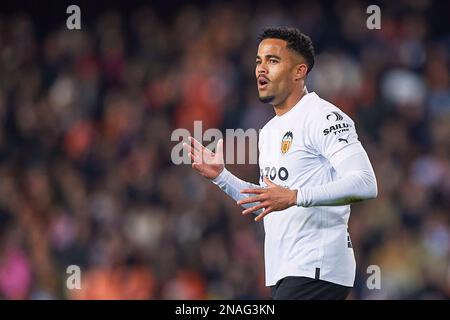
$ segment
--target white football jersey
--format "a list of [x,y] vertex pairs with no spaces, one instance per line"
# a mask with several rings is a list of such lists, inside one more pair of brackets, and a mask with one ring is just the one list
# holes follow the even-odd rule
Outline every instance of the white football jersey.
[[[316,93],[312,92],[305,95],[291,110],[280,116],[275,116],[260,130],[259,148],[260,185],[265,186],[262,180],[263,175],[268,176],[270,180],[279,185],[292,189],[319,186],[337,180],[337,175],[334,168],[347,158],[361,151],[361,146],[356,133],[354,122],[336,106],[322,99]],[[264,217],[266,286],[275,285],[277,281],[287,276],[302,276],[319,279],[346,286],[353,286],[355,275],[355,260],[351,242],[348,232],[348,223],[350,212],[350,205],[337,206],[291,207],[285,210],[271,213]]]

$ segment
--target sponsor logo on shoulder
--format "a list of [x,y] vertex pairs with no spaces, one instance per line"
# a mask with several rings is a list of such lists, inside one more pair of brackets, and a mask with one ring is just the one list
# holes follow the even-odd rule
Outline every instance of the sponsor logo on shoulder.
[[334,133],[335,135],[339,134],[343,132],[348,132],[349,130],[352,126],[351,124],[344,122],[343,122],[329,127],[324,130],[323,131],[324,136],[326,136],[331,133]]
[[327,113],[326,119],[330,121],[334,120],[335,121],[339,121],[343,120],[343,116],[339,113],[335,111],[332,112],[328,114]]

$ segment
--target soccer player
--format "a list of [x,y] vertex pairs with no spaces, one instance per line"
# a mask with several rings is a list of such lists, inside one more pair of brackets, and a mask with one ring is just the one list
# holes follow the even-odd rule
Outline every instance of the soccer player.
[[256,213],[256,221],[263,220],[265,232],[265,263],[266,285],[271,287],[271,298],[276,299],[346,299],[354,283],[355,273],[355,260],[348,229],[350,203],[377,197],[377,185],[376,178],[367,154],[358,139],[354,122],[336,106],[320,98],[316,93],[307,91],[305,81],[314,64],[314,50],[310,38],[295,28],[280,27],[265,29],[261,35],[256,60],[256,72],[257,86],[260,100],[273,106],[276,115],[260,130],[258,145],[259,151],[260,185],[255,185],[237,178],[225,168],[223,157],[223,139],[218,141],[215,153],[210,151],[193,138],[189,138],[190,143],[183,145],[189,152],[193,168],[203,176],[209,179],[245,208],[243,214]]

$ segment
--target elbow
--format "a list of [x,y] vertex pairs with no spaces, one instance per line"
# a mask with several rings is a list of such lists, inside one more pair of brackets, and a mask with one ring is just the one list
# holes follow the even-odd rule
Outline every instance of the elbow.
[[350,197],[346,198],[345,203],[350,204],[372,199],[376,198],[378,194],[378,190],[377,189],[376,184],[373,186],[368,186],[364,189],[360,189],[357,193]]
[[373,174],[369,174],[371,175],[366,175],[365,183],[364,187],[360,188],[359,193],[361,200],[368,200],[377,198],[378,194],[377,180]]
[[372,182],[369,186],[367,194],[367,199],[373,199],[377,198],[378,194],[378,190],[377,183],[375,176],[373,176]]
[[368,199],[373,199],[377,198],[378,194],[378,189],[376,183],[375,183],[370,190],[369,194]]

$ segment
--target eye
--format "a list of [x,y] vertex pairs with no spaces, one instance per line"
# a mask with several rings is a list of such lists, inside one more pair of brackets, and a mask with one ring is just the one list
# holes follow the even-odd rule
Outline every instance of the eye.
[[278,60],[277,60],[273,58],[272,58],[268,61],[272,64],[274,64],[278,63]]
[[256,61],[256,65],[258,65],[262,63],[260,62],[262,61],[258,60]]

